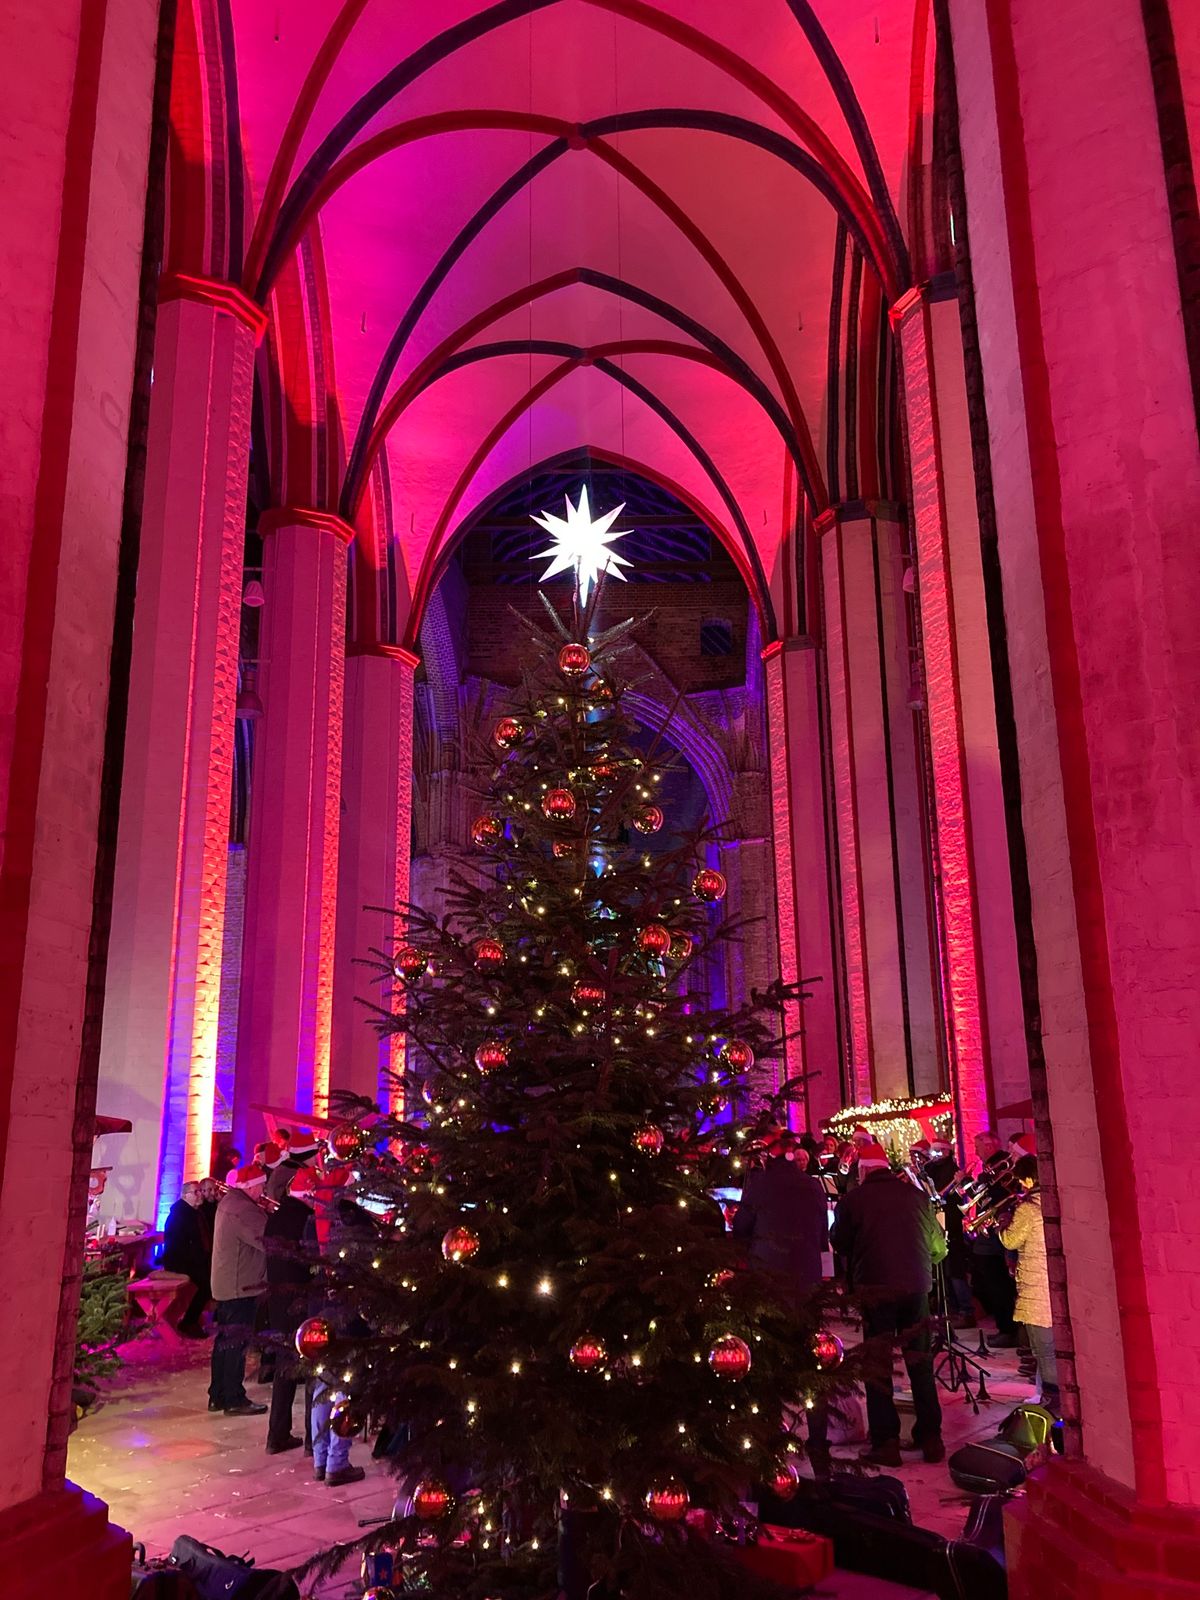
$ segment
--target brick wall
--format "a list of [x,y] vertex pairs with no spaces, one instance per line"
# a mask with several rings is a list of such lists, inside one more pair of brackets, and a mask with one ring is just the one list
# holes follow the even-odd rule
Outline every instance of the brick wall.
[[[704,584],[614,584],[599,605],[597,626],[600,630],[630,616],[646,619],[635,635],[685,693],[737,686],[744,681],[748,597],[744,585],[739,581]],[[468,590],[467,611],[468,643],[466,672],[508,685],[518,682],[524,643],[509,608],[534,618],[545,614],[536,593],[525,587],[473,586]],[[730,655],[705,657],[700,654],[700,626],[711,617],[732,623],[733,643]]]

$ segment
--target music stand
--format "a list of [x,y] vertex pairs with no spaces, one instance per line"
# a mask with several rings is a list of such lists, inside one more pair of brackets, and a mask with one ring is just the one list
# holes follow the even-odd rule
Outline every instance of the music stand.
[[[990,1401],[986,1380],[990,1373],[973,1353],[957,1339],[952,1323],[952,1314],[946,1287],[943,1263],[938,1262],[933,1269],[939,1309],[933,1336],[934,1375],[937,1382],[950,1393],[962,1392],[977,1416],[980,1403]],[[971,1387],[974,1375],[978,1373],[978,1388],[973,1394]]]

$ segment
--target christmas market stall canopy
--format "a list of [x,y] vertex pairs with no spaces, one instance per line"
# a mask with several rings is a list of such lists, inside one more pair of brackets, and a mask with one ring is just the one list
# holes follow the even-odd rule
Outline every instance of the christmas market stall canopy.
[[825,1131],[843,1141],[850,1139],[856,1127],[863,1126],[891,1153],[902,1160],[907,1160],[910,1148],[918,1140],[946,1139],[953,1142],[954,1132],[953,1103],[948,1095],[885,1100],[868,1105],[850,1107],[841,1111],[823,1124]]

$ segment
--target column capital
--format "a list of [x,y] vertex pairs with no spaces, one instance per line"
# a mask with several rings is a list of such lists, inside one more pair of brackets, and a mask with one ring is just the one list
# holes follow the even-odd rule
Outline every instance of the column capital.
[[810,635],[794,635],[774,640],[764,647],[760,653],[761,660],[768,661],[779,655],[799,651],[810,651],[816,649],[816,640]]
[[349,643],[346,648],[346,655],[348,659],[359,657],[374,657],[397,661],[414,670],[420,665],[421,659],[419,655],[403,646],[374,641],[364,643],[360,642]]
[[910,317],[913,313],[924,306],[928,297],[928,285],[915,285],[904,293],[889,309],[888,314],[889,321],[893,329],[899,329]]
[[288,528],[308,528],[314,531],[331,533],[344,544],[349,545],[356,538],[355,529],[336,514],[306,507],[284,506],[269,509],[261,514],[258,523],[258,532],[263,538]]
[[856,522],[877,521],[903,523],[907,521],[907,508],[901,503],[875,499],[869,500],[858,499],[834,505],[823,515],[831,519],[829,526],[835,521],[842,526]]
[[180,273],[164,273],[159,279],[158,296],[160,304],[176,300],[186,300],[210,306],[235,318],[253,333],[256,343],[260,341],[269,324],[268,313],[234,284],[195,275]]

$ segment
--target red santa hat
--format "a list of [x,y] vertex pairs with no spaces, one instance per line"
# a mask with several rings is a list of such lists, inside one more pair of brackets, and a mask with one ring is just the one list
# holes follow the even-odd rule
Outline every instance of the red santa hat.
[[1019,1155],[1037,1155],[1035,1136],[1031,1133],[1023,1132],[1012,1137],[1009,1142],[1011,1148]]
[[860,1173],[867,1171],[890,1167],[889,1157],[882,1145],[875,1141],[871,1141],[859,1146],[857,1164]]
[[238,1169],[231,1177],[229,1181],[231,1187],[243,1190],[253,1190],[259,1188],[266,1183],[268,1174],[264,1168],[255,1161]]

